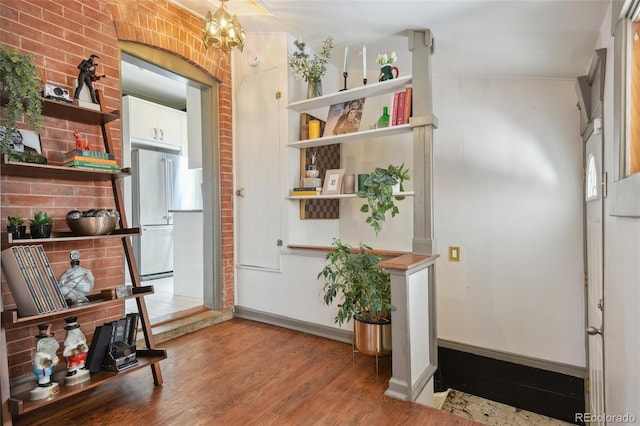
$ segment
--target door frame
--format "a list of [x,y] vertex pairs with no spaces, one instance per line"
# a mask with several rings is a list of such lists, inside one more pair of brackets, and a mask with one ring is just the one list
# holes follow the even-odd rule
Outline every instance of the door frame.
[[171,73],[180,75],[189,80],[188,84],[200,89],[202,106],[202,140],[211,142],[202,144],[203,198],[203,231],[205,236],[212,236],[204,239],[203,252],[204,281],[203,296],[203,305],[214,310],[222,310],[222,290],[223,286],[222,261],[221,188],[219,116],[219,81],[175,54],[133,42],[119,41],[119,47],[121,51],[145,61]]

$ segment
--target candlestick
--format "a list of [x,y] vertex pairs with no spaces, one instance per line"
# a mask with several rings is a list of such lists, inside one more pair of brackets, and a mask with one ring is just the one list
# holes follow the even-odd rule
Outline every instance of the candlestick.
[[347,82],[348,72],[343,72],[344,82],[344,88],[342,89],[340,89],[340,91],[347,90]]
[[363,46],[362,54],[363,58],[363,78],[366,79],[367,74],[366,55],[366,46]]
[[343,73],[347,73],[348,72],[349,60],[349,47],[347,46],[345,47],[344,60]]

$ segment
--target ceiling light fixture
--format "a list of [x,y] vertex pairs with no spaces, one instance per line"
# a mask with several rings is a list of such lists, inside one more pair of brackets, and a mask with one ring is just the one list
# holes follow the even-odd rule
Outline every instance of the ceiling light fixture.
[[227,10],[224,3],[229,0],[221,0],[221,7],[212,15],[211,11],[208,12],[202,28],[202,38],[206,48],[213,47],[221,50],[226,54],[232,51],[236,46],[242,51],[244,46],[245,34],[235,14],[232,17]]

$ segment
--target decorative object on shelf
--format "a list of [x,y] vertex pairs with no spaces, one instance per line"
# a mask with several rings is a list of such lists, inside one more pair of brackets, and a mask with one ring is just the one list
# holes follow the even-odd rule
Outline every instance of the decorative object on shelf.
[[65,318],[66,326],[65,325],[66,336],[64,342],[63,356],[67,359],[67,373],[65,377],[65,385],[69,386],[80,383],[90,379],[90,372],[85,366],[87,355],[89,349],[84,335],[80,329],[76,316]]
[[107,77],[104,75],[96,75],[97,67],[100,61],[98,55],[92,54],[88,59],[82,60],[80,64],[76,67],[80,70],[77,79],[77,85],[74,92],[74,100],[80,100],[81,94],[86,84],[86,86],[93,104],[99,104],[95,91],[93,87],[93,82],[98,81],[102,78]]
[[35,352],[32,359],[32,371],[35,375],[38,381],[37,386],[30,391],[30,400],[36,400],[47,399],[57,394],[60,390],[58,383],[50,381],[55,367],[58,363],[59,359],[56,353],[59,347],[59,344],[51,331],[51,324],[40,324],[38,327],[40,333],[36,336],[36,345]]
[[8,233],[12,235],[12,239],[16,240],[26,237],[26,225],[24,225],[24,221],[22,217],[18,216],[8,216],[6,229]]
[[309,130],[309,139],[315,139],[320,137],[320,121],[318,120],[310,120],[308,125],[309,127],[308,132]]
[[[40,164],[47,164],[47,158],[41,155],[42,150],[41,146],[40,135],[36,132],[23,129],[17,129],[10,135],[10,143],[6,144],[2,144],[0,150],[8,155],[8,160],[14,162],[20,162]],[[0,140],[4,140],[7,128],[0,125]]]
[[359,191],[365,189],[365,182],[366,180],[369,176],[369,174],[358,174],[358,185],[357,190]]
[[[357,251],[339,239],[334,239],[332,243],[334,250],[328,253],[325,258],[329,262],[316,277],[325,281],[323,288],[323,297],[326,305],[331,305],[334,300],[338,300],[338,311],[334,320],[339,326],[354,318],[354,338],[357,349],[364,354],[373,356],[391,353],[391,311],[396,309],[391,302],[391,295],[390,274],[386,269],[379,266],[380,257],[370,252],[372,248],[360,242]],[[375,328],[374,333],[362,333],[361,329],[371,325]]]
[[323,136],[346,134],[356,132],[359,130],[361,122],[363,109],[366,98],[360,98],[338,104],[335,104],[330,107],[327,122]]
[[289,66],[296,78],[301,79],[308,82],[307,98],[317,97],[322,95],[322,91],[321,80],[326,72],[326,68],[330,57],[333,46],[333,38],[329,36],[324,40],[321,55],[315,54],[312,56],[305,51],[307,45],[299,39],[294,41],[297,51],[289,56]]
[[119,220],[120,216],[117,211],[109,209],[92,209],[82,212],[75,210],[69,211],[66,216],[66,223],[74,234],[79,235],[106,235],[111,233],[115,228]]
[[31,238],[35,239],[44,238],[49,238],[51,235],[52,223],[52,219],[46,212],[38,211],[30,221],[30,226]]
[[206,49],[213,47],[220,50],[225,54],[230,53],[234,48],[238,47],[242,53],[244,47],[245,33],[236,15],[231,16],[224,3],[229,0],[220,0],[221,4],[217,11],[213,14],[209,10],[202,27],[202,39]]
[[345,170],[346,169],[331,169],[326,171],[325,175],[324,184],[322,191],[322,195],[329,195],[338,194],[342,193],[342,182]]
[[75,129],[74,133],[76,150],[85,150],[90,151],[92,148],[91,144],[85,139],[82,138],[78,129]]
[[70,252],[71,267],[62,274],[59,280],[59,287],[64,297],[71,300],[71,304],[75,306],[84,304],[90,302],[86,296],[92,289],[94,285],[95,279],[92,273],[87,269],[80,266],[80,252],[75,250]]
[[353,174],[345,174],[343,180],[343,193],[347,194],[351,194],[355,193],[355,175]]
[[311,155],[311,162],[312,163],[307,166],[306,175],[307,178],[318,178],[320,172],[317,168],[315,163],[317,158],[317,152],[313,152]]
[[404,191],[403,182],[410,179],[409,173],[403,164],[399,166],[389,165],[387,169],[379,168],[375,169],[364,182],[364,188],[358,188],[357,196],[361,198],[365,198],[367,202],[361,206],[360,212],[369,214],[365,222],[373,227],[377,235],[381,230],[386,217],[386,213],[390,212],[392,217],[399,213],[399,209],[394,200],[400,201],[404,199],[404,196],[393,195],[394,190],[393,187],[399,184],[399,190]]
[[343,89],[339,89],[341,91],[347,90],[348,66],[349,68],[349,48],[347,45],[345,48],[344,60],[343,71],[344,85]]
[[362,52],[363,64],[363,83],[366,87],[367,81],[367,69],[366,60],[367,62],[366,55],[366,46],[363,46]]
[[300,140],[305,140],[309,139],[309,125],[310,121],[315,120],[319,121],[320,129],[320,135],[322,135],[324,131],[326,123],[325,121],[318,119],[318,118],[306,113],[300,113]]
[[[311,164],[313,153],[316,153],[315,165],[320,174],[319,176],[324,176],[326,170],[340,168],[341,159],[340,150],[341,144],[333,144],[329,145],[322,145],[312,148],[302,148],[300,151],[300,170],[306,170],[307,166]],[[299,201],[300,207],[300,219],[339,219],[340,200],[336,198],[314,198],[312,199],[304,199]],[[316,178],[305,178],[303,180],[303,186],[308,187],[315,186],[322,189],[322,180],[320,177]]]
[[0,81],[9,99],[4,109],[3,124],[7,131],[1,135],[0,144],[3,153],[10,152],[11,136],[17,129],[17,122],[24,116],[25,123],[35,131],[39,130],[42,119],[42,84],[39,71],[31,55],[21,55],[17,49],[9,50],[0,42]]
[[389,123],[390,119],[387,106],[383,106],[383,113],[380,117],[377,122],[377,128],[384,128],[389,127]]
[[[384,81],[399,77],[399,71],[397,67],[391,65],[396,62],[397,58],[396,53],[392,51],[391,55],[383,54],[378,54],[376,61],[380,66],[380,70],[379,81]],[[393,74],[395,71],[395,77]]]

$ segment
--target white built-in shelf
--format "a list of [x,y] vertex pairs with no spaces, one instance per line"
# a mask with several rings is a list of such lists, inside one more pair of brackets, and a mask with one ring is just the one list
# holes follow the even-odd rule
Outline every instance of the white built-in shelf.
[[291,103],[286,108],[299,112],[303,112],[344,102],[360,98],[377,96],[402,90],[408,85],[412,84],[412,75],[405,76],[377,83],[362,86],[330,94]]
[[[285,198],[292,200],[315,199],[336,199],[351,198],[355,198],[358,196],[354,193],[352,194],[343,194],[321,195],[294,196],[288,196]],[[393,196],[414,196],[416,192],[412,191],[405,191],[401,192],[393,193]]]
[[401,124],[384,128],[380,128],[367,130],[344,134],[292,142],[287,146],[294,148],[304,148],[336,144],[344,143],[363,139],[363,138],[388,137],[411,132],[412,128],[410,124]]

